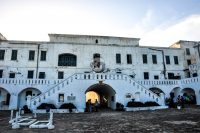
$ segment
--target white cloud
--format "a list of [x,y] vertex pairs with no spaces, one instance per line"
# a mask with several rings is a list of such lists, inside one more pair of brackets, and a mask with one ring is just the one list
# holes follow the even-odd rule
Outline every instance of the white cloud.
[[187,40],[196,41],[200,41],[200,15],[192,15],[188,17],[181,20],[175,24],[167,27],[165,28],[159,27],[149,32],[144,33],[141,37],[140,45],[157,46],[169,46],[175,42],[179,40]]
[[103,35],[113,36],[132,37],[137,37],[141,38],[140,45],[155,46],[169,46],[173,43],[179,40],[199,40],[200,34],[200,15],[193,15],[185,18],[174,24],[174,19],[169,19],[166,22],[159,25],[155,28],[156,12],[152,9],[148,9],[146,13],[139,23],[134,24],[134,27],[130,29],[126,29],[122,27],[118,27],[118,22],[104,17],[88,10],[84,10],[80,7],[76,7],[80,10],[76,10],[69,6],[66,8],[62,7],[49,7],[45,9],[38,7],[35,10],[35,7],[23,7],[24,9],[12,11],[0,17],[3,19],[0,22],[0,29],[2,33],[7,39],[26,40],[49,40],[47,33],[78,34]]
[[148,9],[146,13],[141,22],[141,26],[145,27],[146,29],[149,25],[150,23],[151,25],[153,18],[154,14],[152,9]]

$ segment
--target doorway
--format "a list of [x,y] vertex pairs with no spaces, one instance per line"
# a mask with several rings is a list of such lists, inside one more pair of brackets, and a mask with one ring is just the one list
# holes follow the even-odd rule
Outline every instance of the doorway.
[[95,84],[91,86],[87,89],[85,93],[86,97],[86,101],[87,103],[90,99],[93,106],[96,100],[97,100],[99,104],[99,108],[103,109],[108,108],[115,109],[115,95],[116,93],[114,89],[110,86],[106,84],[102,84],[104,83],[100,84]]

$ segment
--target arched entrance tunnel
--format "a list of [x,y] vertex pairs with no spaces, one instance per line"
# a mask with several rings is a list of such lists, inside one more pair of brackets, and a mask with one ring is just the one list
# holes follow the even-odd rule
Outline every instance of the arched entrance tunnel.
[[91,103],[94,104],[96,100],[96,98],[99,104],[99,108],[108,108],[115,109],[115,95],[116,93],[114,89],[110,86],[106,84],[95,84],[91,86],[86,90],[85,95],[86,93],[86,101],[87,103],[89,99],[91,99]]
[[0,87],[0,110],[8,109],[8,108],[10,104],[10,93],[5,89]]
[[29,94],[32,98],[37,96],[41,94],[41,91],[40,90],[36,88],[30,88],[32,87],[28,88],[27,88],[21,91],[18,96],[19,97],[18,100],[18,108],[23,108],[24,104],[25,106],[27,101],[27,97]]
[[182,96],[183,96],[184,100],[184,103],[189,104],[196,104],[196,97],[194,89],[190,88],[185,88],[181,90],[181,88],[177,87],[178,88],[174,88],[170,93],[170,97],[175,98],[175,100],[176,102],[179,95]]
[[185,99],[185,103],[192,104],[196,104],[196,99],[195,90],[194,90],[191,88],[184,88],[181,92],[183,95]]

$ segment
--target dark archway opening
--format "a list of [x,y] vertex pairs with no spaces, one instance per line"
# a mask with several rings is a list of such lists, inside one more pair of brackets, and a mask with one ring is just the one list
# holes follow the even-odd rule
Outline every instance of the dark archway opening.
[[165,94],[164,93],[161,89],[154,87],[149,89],[150,91],[151,89],[151,91],[159,96],[160,96],[161,93]]
[[89,101],[87,100],[91,100],[92,105],[94,105],[96,100],[97,100],[99,104],[99,108],[102,109],[108,108],[115,109],[115,95],[116,93],[114,89],[110,86],[106,84],[102,84],[104,83],[100,84],[95,84],[91,86],[87,89],[85,93],[86,95],[86,103]]
[[27,88],[23,90],[19,93],[18,98],[18,108],[23,108],[24,106],[25,105],[26,105],[27,100],[27,96],[31,96],[31,98],[33,98],[41,94],[41,91],[35,88]]
[[185,100],[186,105],[187,104],[196,104],[196,98],[195,91],[193,89],[189,88],[185,88],[181,91],[183,96]]
[[10,102],[10,98],[11,96],[9,92],[3,88],[0,87],[0,110],[5,110],[9,108]]

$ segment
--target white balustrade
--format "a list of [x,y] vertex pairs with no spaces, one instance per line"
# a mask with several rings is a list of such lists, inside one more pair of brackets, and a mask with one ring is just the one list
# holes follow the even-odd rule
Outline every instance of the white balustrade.
[[160,97],[156,94],[151,91],[144,86],[151,85],[170,85],[187,84],[191,84],[195,83],[200,82],[200,77],[191,78],[178,80],[137,80],[137,81],[129,76],[130,75],[120,74],[110,74],[102,73],[104,74],[98,73],[81,73],[79,74],[75,74],[63,80],[57,80],[37,79],[9,79],[1,78],[0,80],[0,84],[12,84],[25,85],[23,84],[32,85],[53,85],[53,87],[52,87],[45,92],[40,95],[33,98],[32,97],[31,104],[33,106],[37,106],[48,98],[52,96],[51,95],[56,93],[63,88],[65,88],[75,80],[123,80],[133,85],[134,86],[138,86],[135,88],[140,89],[141,89],[141,93],[142,92],[150,98],[151,98],[159,102]]

